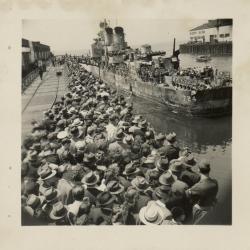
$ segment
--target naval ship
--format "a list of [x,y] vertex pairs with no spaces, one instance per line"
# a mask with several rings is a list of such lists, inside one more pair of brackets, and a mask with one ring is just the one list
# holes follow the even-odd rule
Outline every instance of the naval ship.
[[148,99],[154,102],[165,104],[168,109],[175,113],[191,116],[200,116],[211,117],[231,114],[232,110],[232,79],[228,73],[215,71],[211,67],[207,67],[197,73],[197,70],[192,68],[184,69],[180,68],[179,50],[175,50],[175,38],[174,40],[172,56],[166,56],[166,52],[162,51],[152,51],[150,44],[145,44],[138,48],[131,48],[125,40],[125,36],[124,29],[119,26],[112,28],[105,19],[100,25],[100,30],[91,47],[91,54],[83,59],[83,64],[85,68],[110,86],[124,92]]

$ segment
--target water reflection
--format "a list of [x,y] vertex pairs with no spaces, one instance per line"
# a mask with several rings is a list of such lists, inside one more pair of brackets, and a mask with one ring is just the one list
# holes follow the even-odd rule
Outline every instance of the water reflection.
[[134,106],[136,111],[135,112],[144,116],[153,126],[157,132],[163,132],[168,133],[174,131],[178,136],[178,140],[181,147],[187,146],[193,151],[199,153],[205,152],[208,146],[215,146],[220,145],[224,150],[227,145],[231,143],[232,133],[232,120],[231,116],[210,119],[208,118],[192,118],[179,115],[171,112],[167,110],[166,106],[149,102],[137,97],[133,97]]

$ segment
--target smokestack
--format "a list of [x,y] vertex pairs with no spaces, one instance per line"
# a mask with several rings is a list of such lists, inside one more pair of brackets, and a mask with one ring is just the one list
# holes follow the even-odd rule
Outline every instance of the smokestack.
[[175,53],[175,38],[174,38],[173,51],[173,56]]

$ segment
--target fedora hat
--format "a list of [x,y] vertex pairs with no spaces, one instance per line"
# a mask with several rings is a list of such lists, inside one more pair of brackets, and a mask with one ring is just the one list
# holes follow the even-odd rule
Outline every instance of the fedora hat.
[[43,167],[41,171],[40,170],[38,174],[41,176],[37,179],[40,180],[46,180],[51,178],[55,176],[56,174],[56,170],[53,170],[49,167]]
[[65,206],[64,206],[62,202],[58,201],[60,202],[58,202],[54,204],[49,216],[53,220],[58,220],[63,218],[67,215],[68,211]]
[[169,166],[169,162],[167,158],[158,158],[155,163],[155,164],[157,168],[158,169],[164,172],[168,170]]
[[94,155],[91,151],[89,154],[85,154],[84,159],[83,157],[83,162],[86,163],[94,163],[96,159],[95,154]]
[[58,126],[56,127],[63,128],[66,126],[66,120],[64,119],[62,119],[58,121],[56,125]]
[[115,136],[116,137],[114,138],[119,140],[123,138],[124,137],[124,133],[122,129],[119,129],[116,134]]
[[139,213],[139,218],[141,222],[145,225],[159,225],[163,222],[164,216],[163,210],[158,206],[156,205],[154,201],[149,201],[147,205],[148,206],[142,207]]
[[155,156],[149,155],[144,161],[143,159],[142,166],[148,165],[146,166],[150,165],[154,165],[152,166],[155,167]]
[[206,159],[202,159],[197,163],[199,164],[195,165],[191,168],[193,172],[198,172],[198,169],[205,172],[209,172],[210,170],[210,162]]
[[76,118],[73,122],[72,124],[73,128],[75,126],[81,126],[83,124],[83,120],[82,122],[79,118]]
[[107,190],[112,194],[118,194],[123,192],[124,190],[124,186],[123,186],[118,182],[114,180],[115,181],[111,181],[107,183]]
[[170,169],[173,174],[177,173],[181,173],[184,169],[184,167],[181,161],[175,161],[175,162],[171,164],[169,169]]
[[124,194],[124,198],[126,201],[127,202],[131,204],[134,204],[137,199],[139,194],[137,190],[134,188],[130,186]]
[[191,168],[191,167],[196,165],[197,163],[196,159],[195,159],[193,154],[192,153],[190,154],[183,159],[183,163],[185,167],[187,167]]
[[68,137],[68,133],[66,131],[62,131],[57,134],[57,138],[62,140],[63,139]]
[[164,185],[160,186],[156,188],[155,189],[152,196],[153,196],[153,198],[157,200],[157,199],[161,199],[166,200],[169,196],[169,192],[171,191],[171,187],[169,186]]
[[36,163],[38,160],[38,152],[36,151],[31,151],[29,155],[28,156],[28,161],[32,163]]
[[85,175],[82,179],[81,181],[82,183],[87,185],[88,186],[93,186],[98,183],[99,179],[99,176],[92,171],[91,171]]
[[156,136],[155,135],[155,140],[162,140],[166,139],[166,136],[164,134],[160,133]]
[[137,164],[134,164],[134,162],[131,162],[125,166],[125,169],[123,173],[124,175],[128,176],[138,173],[140,171],[138,167],[137,169]]
[[38,196],[34,195],[35,194],[30,194],[27,199],[26,201],[26,205],[30,206],[31,208],[36,209],[41,203],[41,202]]
[[44,193],[45,200],[48,202],[50,202],[56,199],[57,197],[58,199],[59,194],[57,190],[58,189],[56,189],[52,187],[48,188],[47,188]]
[[41,144],[39,143],[34,143],[30,148],[30,150],[33,150],[39,152],[37,151],[41,151]]
[[149,185],[145,178],[141,176],[136,176],[131,182],[132,186],[136,188],[138,191],[142,191],[146,190],[149,186]]
[[167,171],[159,177],[159,180],[160,184],[165,185],[172,185],[175,181],[177,178],[177,177],[173,175],[170,171]]
[[97,205],[100,207],[104,207],[108,205],[113,202],[114,202],[115,198],[115,196],[113,196],[110,192],[106,191],[104,192],[103,192],[97,195]]
[[133,124],[138,124],[140,121],[140,117],[137,116],[135,117],[134,118],[132,121]]
[[83,141],[77,141],[75,144],[75,146],[77,150],[82,150],[80,151],[84,150],[84,149],[86,145],[87,144]]
[[170,133],[166,136],[167,141],[171,143],[175,142],[176,140],[176,133],[174,132]]
[[124,143],[126,144],[130,143],[134,141],[134,139],[132,135],[126,135],[123,140]]
[[143,121],[140,121],[138,125],[140,129],[141,128],[147,128],[147,124],[148,125],[146,120],[141,120]]

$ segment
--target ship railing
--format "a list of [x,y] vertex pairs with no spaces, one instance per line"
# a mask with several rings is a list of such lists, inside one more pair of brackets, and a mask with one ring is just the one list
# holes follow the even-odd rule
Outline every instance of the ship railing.
[[36,69],[31,72],[23,78],[22,79],[22,94],[34,80],[35,79],[38,77],[39,71],[37,67]]

